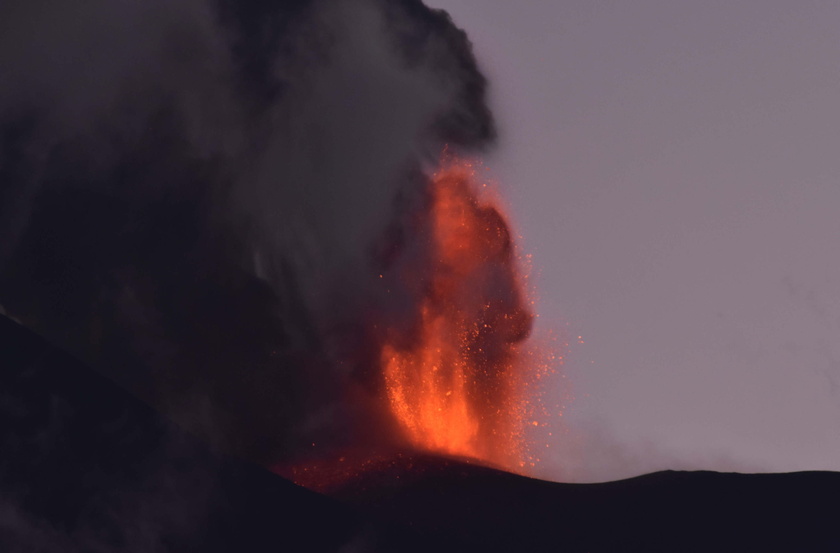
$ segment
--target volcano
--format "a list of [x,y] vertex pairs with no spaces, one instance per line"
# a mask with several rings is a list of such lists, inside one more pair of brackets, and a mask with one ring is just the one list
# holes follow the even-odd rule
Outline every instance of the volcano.
[[468,460],[406,450],[371,463],[329,490],[329,497],[298,486],[257,465],[230,456],[194,437],[131,395],[27,329],[4,317],[0,318],[0,491],[0,538],[6,551],[161,551],[462,551],[837,551],[840,543],[836,525],[840,512],[835,499],[840,491],[840,474],[824,472],[780,474],[725,474],[709,472],[662,472],[621,481],[596,484],[566,484],[545,482],[478,465]]
[[548,377],[561,376],[562,352],[551,353],[529,339],[536,313],[506,210],[471,164],[496,143],[496,123],[487,100],[489,88],[466,35],[447,14],[416,0],[204,0],[84,3],[73,8],[51,1],[0,6],[0,75],[8,75],[0,92],[0,312],[15,317],[0,322],[0,552],[433,551],[616,551],[837,550],[836,474],[746,475],[666,472],[615,483],[584,485],[549,483],[527,477],[547,445],[533,436],[548,436],[563,409],[547,400],[566,391]]

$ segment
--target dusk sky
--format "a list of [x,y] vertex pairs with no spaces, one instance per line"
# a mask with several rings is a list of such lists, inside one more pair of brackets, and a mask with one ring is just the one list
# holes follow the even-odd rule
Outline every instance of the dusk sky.
[[470,36],[477,57],[492,84],[490,102],[499,120],[500,144],[484,159],[487,176],[500,182],[523,240],[523,251],[533,254],[542,331],[555,326],[586,342],[573,345],[565,370],[575,395],[564,414],[570,433],[553,445],[554,457],[544,464],[542,475],[556,479],[605,480],[666,468],[749,471],[840,470],[840,257],[838,253],[840,190],[840,34],[840,3],[810,1],[684,2],[641,0],[636,2],[428,0],[431,6],[445,9]]

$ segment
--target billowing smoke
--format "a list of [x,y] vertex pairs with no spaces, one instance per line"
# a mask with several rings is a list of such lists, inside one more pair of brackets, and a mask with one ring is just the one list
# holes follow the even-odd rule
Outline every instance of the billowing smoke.
[[410,328],[420,295],[408,287],[383,288],[381,276],[401,271],[420,246],[405,234],[427,200],[428,168],[446,144],[461,150],[487,146],[494,137],[493,121],[484,101],[486,82],[477,69],[468,40],[443,12],[430,10],[418,0],[94,0],[82,3],[17,0],[0,4],[0,260],[0,302],[7,312],[218,444],[257,460],[278,460],[316,441],[333,444],[388,432],[369,397],[377,396],[375,328],[379,322]]

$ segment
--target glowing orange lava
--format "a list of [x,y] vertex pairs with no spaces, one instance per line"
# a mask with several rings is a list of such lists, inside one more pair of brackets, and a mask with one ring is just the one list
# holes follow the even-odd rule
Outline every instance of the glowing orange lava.
[[418,449],[474,458],[495,466],[520,471],[526,462],[524,426],[532,423],[524,392],[527,370],[519,348],[530,331],[533,316],[524,291],[522,275],[516,259],[507,221],[495,203],[481,199],[471,166],[462,163],[449,165],[434,175],[432,184],[429,237],[433,264],[429,285],[420,305],[418,338],[409,346],[386,342],[382,351],[382,363],[389,407],[410,443]]

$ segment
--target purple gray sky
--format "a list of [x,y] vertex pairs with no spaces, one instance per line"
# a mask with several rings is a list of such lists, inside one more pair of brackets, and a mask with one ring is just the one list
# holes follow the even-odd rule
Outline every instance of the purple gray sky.
[[541,475],[566,480],[605,480],[665,468],[751,471],[840,470],[840,108],[840,35],[836,32],[840,3],[768,0],[684,2],[641,0],[632,3],[583,0],[512,2],[497,0],[427,0],[430,6],[447,10],[472,39],[477,57],[491,81],[491,104],[499,119],[501,144],[484,162],[507,196],[527,251],[534,255],[542,328],[559,327],[584,336],[585,344],[574,344],[566,370],[575,397],[564,415],[570,432],[555,443]]

